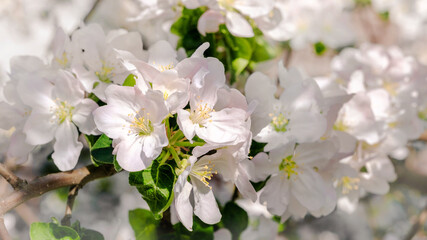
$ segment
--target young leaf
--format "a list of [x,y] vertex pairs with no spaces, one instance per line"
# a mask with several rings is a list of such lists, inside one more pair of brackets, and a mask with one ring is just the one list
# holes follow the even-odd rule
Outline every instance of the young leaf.
[[142,171],[129,174],[129,181],[130,185],[136,186],[138,190],[141,194],[143,198],[149,206],[151,211],[154,215],[155,219],[159,219],[162,218],[162,213],[169,208],[173,198],[173,189],[176,179],[174,168],[168,164],[159,165],[159,160],[157,159],[153,161],[152,166]]
[[91,148],[90,151],[94,161],[101,164],[113,164],[114,160],[112,155],[113,149],[111,145],[112,144],[112,140],[108,138],[105,134],[102,134]]
[[123,86],[128,86],[132,87],[135,86],[136,82],[135,78],[136,76],[132,74],[129,74],[126,78],[123,84]]
[[322,42],[318,42],[314,44],[314,48],[315,52],[318,56],[320,56],[324,54],[326,52],[327,48]]
[[63,226],[53,223],[48,223],[36,222],[31,224],[30,231],[30,239],[33,240],[47,240],[45,239],[54,240],[81,240],[81,239],[77,232],[73,229],[69,227]]
[[134,231],[136,240],[155,240],[157,239],[157,235],[156,228],[159,222],[158,220],[154,219],[154,218],[153,214],[149,211],[144,209],[137,209],[129,211],[129,221],[131,226]]
[[249,219],[247,214],[246,211],[239,207],[236,203],[232,202],[228,202],[225,206],[222,212],[222,223],[223,221],[225,227],[229,229],[233,236],[233,239],[239,239],[240,234],[247,228]]

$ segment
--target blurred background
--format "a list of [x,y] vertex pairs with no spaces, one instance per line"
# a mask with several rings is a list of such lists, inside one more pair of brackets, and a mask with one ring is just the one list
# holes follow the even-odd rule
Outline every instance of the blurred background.
[[[330,215],[319,219],[307,217],[302,221],[288,221],[283,227],[279,239],[333,240],[338,239],[384,239],[388,240],[403,239],[411,235],[416,240],[427,239],[427,162],[426,135],[409,145],[410,155],[405,161],[393,160],[399,178],[391,186],[390,192],[383,196],[366,195],[361,201],[356,211],[351,214],[337,210]],[[95,22],[101,24],[105,31],[118,28],[139,31],[146,43],[152,41],[146,33],[155,32],[155,26],[148,26],[137,21],[128,21],[141,12],[139,1],[121,0],[0,0],[0,69],[0,86],[7,78],[10,58],[16,55],[34,55],[48,61],[50,57],[49,51],[56,28],[60,25],[68,35],[85,21],[86,23]],[[368,1],[364,4],[341,0],[348,4],[352,30],[356,37],[358,45],[366,42],[377,43],[387,46],[399,45],[406,54],[414,56],[422,63],[427,63],[427,0],[420,0],[417,9],[406,9],[405,4],[414,0],[386,1]],[[128,211],[137,208],[148,208],[138,192],[128,184],[128,172],[122,172],[107,179],[91,182],[79,191],[73,212],[73,220],[79,220],[82,226],[102,232],[107,240],[134,239],[134,234],[128,222]],[[39,221],[49,222],[51,217],[61,219],[64,213],[68,189],[59,189],[25,203],[4,216],[6,225],[11,235],[18,239],[28,239],[29,227],[32,222]],[[319,57],[310,45],[294,51],[288,65],[298,67],[311,77],[326,75],[330,72],[330,61],[337,53],[329,49]],[[31,179],[44,174],[57,171],[53,163],[45,160],[48,156],[51,146],[44,146],[27,162],[16,169],[18,175],[26,179]],[[5,180],[0,179],[0,194],[6,194],[11,189]],[[90,163],[87,152],[82,154],[79,167]],[[402,6],[396,9],[389,6],[389,2],[396,2]],[[227,198],[233,190],[221,194]],[[396,18],[389,18],[381,13],[387,13]],[[5,137],[8,133],[2,133],[0,140]]]

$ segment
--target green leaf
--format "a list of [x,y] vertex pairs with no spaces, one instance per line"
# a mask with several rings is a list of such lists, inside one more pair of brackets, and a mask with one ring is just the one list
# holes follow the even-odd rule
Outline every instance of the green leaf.
[[122,171],[123,169],[119,164],[117,160],[115,154],[114,156],[114,162],[113,162],[115,170],[118,172]]
[[81,239],[82,240],[104,240],[104,238],[102,234],[96,231],[88,229],[82,228],[80,232],[79,232]]
[[79,240],[81,239],[77,232],[73,229],[69,227],[63,226],[53,223],[48,223],[36,222],[31,224],[30,231],[30,239],[33,240]]
[[157,239],[157,235],[156,228],[159,222],[159,221],[155,219],[153,215],[150,211],[143,209],[137,209],[129,211],[129,221],[131,226],[134,231],[136,239],[137,240],[155,240]]
[[249,60],[242,58],[237,58],[232,61],[232,66],[234,71],[236,75],[239,75],[246,67],[249,63]]
[[113,152],[113,149],[111,145],[113,141],[104,134],[102,134],[91,148],[90,151],[94,161],[98,163],[105,164],[113,164],[114,160],[112,152]]
[[225,227],[229,229],[233,236],[233,239],[238,239],[241,233],[242,232],[247,228],[249,220],[246,211],[239,207],[236,203],[232,202],[228,202],[225,206],[222,212],[222,223],[223,221]]
[[250,149],[249,156],[253,157],[259,153],[264,151],[264,147],[266,146],[266,143],[263,143],[257,142],[253,140],[251,144]]
[[318,56],[320,56],[324,54],[326,52],[327,48],[322,42],[318,42],[314,44],[314,48],[315,52]]
[[[193,217],[193,231],[189,231],[180,223],[175,224],[173,227],[177,236],[176,240],[177,239],[202,240],[200,239],[207,240],[213,240],[214,227],[211,225],[206,224],[199,219],[198,217],[194,216]],[[165,239],[167,238],[162,238]]]
[[81,222],[77,221],[73,223],[71,227],[78,233],[81,239],[82,240],[104,240],[104,238],[102,234],[96,231],[80,227],[80,223]]
[[132,74],[129,74],[126,78],[123,84],[123,86],[128,86],[132,87],[135,86],[136,82],[136,76]]
[[136,186],[138,190],[141,194],[143,198],[147,203],[149,205],[150,209],[154,215],[155,219],[159,219],[162,218],[162,213],[169,208],[173,198],[173,189],[176,179],[174,168],[170,164],[165,164],[159,165],[159,159],[153,160],[152,166],[142,171],[129,174],[129,181],[130,185]]

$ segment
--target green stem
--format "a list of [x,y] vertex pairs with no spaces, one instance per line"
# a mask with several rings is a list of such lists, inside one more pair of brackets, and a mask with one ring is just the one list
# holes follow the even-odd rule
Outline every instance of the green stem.
[[176,151],[173,147],[169,147],[169,151],[172,155],[177,165],[180,166],[181,161],[179,157],[177,152]]
[[206,143],[202,142],[192,142],[194,143],[186,142],[177,142],[173,145],[181,147],[191,147],[202,146]]
[[168,139],[170,138],[170,129],[169,118],[168,116],[165,120],[165,123],[166,131]]
[[182,131],[180,130],[178,130],[170,139],[170,145],[174,145],[178,142],[177,141],[184,137],[184,135]]
[[168,159],[171,154],[168,150],[163,157],[160,162],[160,165],[163,165]]

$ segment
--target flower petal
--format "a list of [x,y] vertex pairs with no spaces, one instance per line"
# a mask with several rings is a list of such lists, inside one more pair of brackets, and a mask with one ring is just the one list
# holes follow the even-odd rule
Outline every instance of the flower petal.
[[55,133],[54,151],[52,155],[52,160],[53,158],[55,164],[61,171],[65,171],[73,169],[77,163],[81,151],[83,147],[82,143],[78,141],[78,132],[76,126],[69,121],[64,121],[58,128]]

